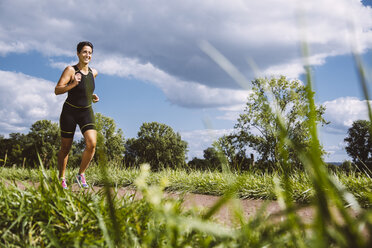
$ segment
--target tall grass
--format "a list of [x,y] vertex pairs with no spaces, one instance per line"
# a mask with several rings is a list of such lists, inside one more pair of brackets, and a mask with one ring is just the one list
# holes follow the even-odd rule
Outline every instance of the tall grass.
[[[156,185],[160,183],[163,178],[167,178],[168,183],[165,190],[171,192],[186,192],[203,194],[220,196],[224,194],[228,188],[231,180],[237,183],[235,195],[243,199],[247,198],[252,199],[273,200],[277,200],[277,189],[275,183],[276,178],[280,178],[284,173],[268,173],[257,171],[247,171],[243,173],[223,172],[188,170],[176,169],[178,170],[167,169],[150,173],[146,180],[149,185]],[[369,197],[372,190],[372,181],[368,175],[356,172],[348,173],[340,171],[330,172],[330,176],[340,184],[344,185],[345,189],[354,196],[354,197],[362,207],[367,209],[372,207]],[[291,197],[295,203],[310,203],[314,194],[311,179],[307,171],[291,171],[287,179],[291,186]],[[109,187],[127,187],[135,189],[136,187],[134,183],[141,171],[137,169],[122,168],[112,165],[107,168],[107,172],[110,176]],[[0,176],[7,181],[15,180],[20,181],[31,181],[35,182],[39,180],[39,169],[5,168],[0,168]],[[99,167],[95,165],[89,168],[87,175],[90,184],[97,186],[104,186],[107,182],[103,176]],[[77,169],[67,171],[67,182],[73,182]],[[51,177],[53,170],[46,170],[46,174]]]
[[[297,216],[294,205],[292,210],[284,207],[277,216],[281,221],[272,221],[265,213],[264,208],[250,219],[246,219],[239,205],[233,205],[234,226],[227,227],[213,221],[212,216],[221,207],[236,196],[252,196],[253,191],[263,185],[271,185],[272,197],[281,200],[283,196],[282,189],[286,187],[279,182],[280,174],[266,175],[259,184],[259,174],[243,175],[207,172],[165,171],[151,174],[146,167],[142,171],[135,170],[129,172],[115,168],[115,171],[124,175],[130,175],[127,180],[143,194],[143,199],[135,199],[134,195],[129,194],[122,197],[117,197],[114,186],[112,193],[112,206],[115,210],[115,217],[119,230],[114,227],[106,192],[104,188],[97,193],[83,190],[77,192],[61,189],[54,171],[34,171],[30,174],[37,174],[40,187],[29,186],[24,191],[15,186],[0,183],[0,243],[5,247],[28,247],[32,246],[59,247],[302,247],[318,247],[330,245],[336,247],[367,247],[370,243],[370,221],[371,213],[369,209],[361,211],[357,217],[353,217],[352,225],[360,228],[360,244],[356,246],[349,246],[354,237],[346,236],[337,229],[333,230],[335,223],[326,223],[332,236],[318,244],[314,223],[305,223]],[[201,213],[196,210],[182,210],[182,201],[164,197],[163,190],[177,190],[200,191],[207,194],[212,185],[216,185],[214,193],[224,196],[213,207]],[[368,177],[344,176],[337,179],[345,185],[351,181],[356,190],[366,183]],[[303,190],[298,186],[301,181],[308,181],[306,187],[311,187],[310,178],[304,173],[290,178],[292,189]],[[89,179],[97,176],[99,169],[93,167]],[[2,169],[3,175],[11,176],[10,169]],[[315,190],[307,190],[312,191],[307,198],[310,203]],[[346,225],[342,220],[337,219],[337,225]],[[367,195],[372,186],[365,186],[370,189],[363,193]],[[118,241],[116,233],[121,233]],[[258,193],[254,192],[253,197],[257,197]],[[347,231],[347,227],[341,230]],[[371,202],[367,197],[366,201]]]

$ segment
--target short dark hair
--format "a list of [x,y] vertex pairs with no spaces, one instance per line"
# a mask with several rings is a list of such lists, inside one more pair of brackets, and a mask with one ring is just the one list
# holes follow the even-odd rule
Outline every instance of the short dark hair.
[[81,41],[83,42],[79,42],[77,46],[77,52],[80,53],[83,47],[86,46],[90,46],[92,49],[92,53],[93,51],[93,44],[91,42],[87,41]]

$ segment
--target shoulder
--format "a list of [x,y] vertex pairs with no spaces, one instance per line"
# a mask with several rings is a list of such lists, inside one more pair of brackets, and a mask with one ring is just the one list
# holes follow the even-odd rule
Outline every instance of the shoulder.
[[98,75],[98,71],[96,69],[92,68],[91,68],[93,76],[96,77]]
[[75,68],[72,66],[70,65],[66,67],[64,71],[64,73],[70,74],[74,74],[75,72]]

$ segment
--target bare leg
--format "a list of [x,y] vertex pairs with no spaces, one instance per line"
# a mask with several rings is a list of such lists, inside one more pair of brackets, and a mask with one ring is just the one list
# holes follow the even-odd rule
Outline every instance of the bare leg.
[[83,135],[84,135],[86,146],[82,156],[82,159],[80,167],[79,174],[83,174],[86,170],[88,168],[89,164],[93,157],[95,153],[96,143],[97,138],[97,134],[96,130],[91,129],[86,131],[85,131]]
[[59,178],[65,178],[65,172],[67,164],[69,153],[73,140],[73,138],[67,138],[61,137],[61,146],[60,150],[58,154],[58,164],[59,174]]

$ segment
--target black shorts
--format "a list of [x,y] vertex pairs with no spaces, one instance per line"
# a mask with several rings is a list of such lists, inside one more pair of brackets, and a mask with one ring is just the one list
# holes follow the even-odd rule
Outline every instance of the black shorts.
[[95,129],[95,122],[93,110],[91,106],[85,107],[75,107],[70,104],[65,102],[63,106],[62,112],[60,116],[60,122],[61,136],[65,138],[73,138],[75,131],[77,123],[83,135],[85,131],[92,129],[96,130]]

